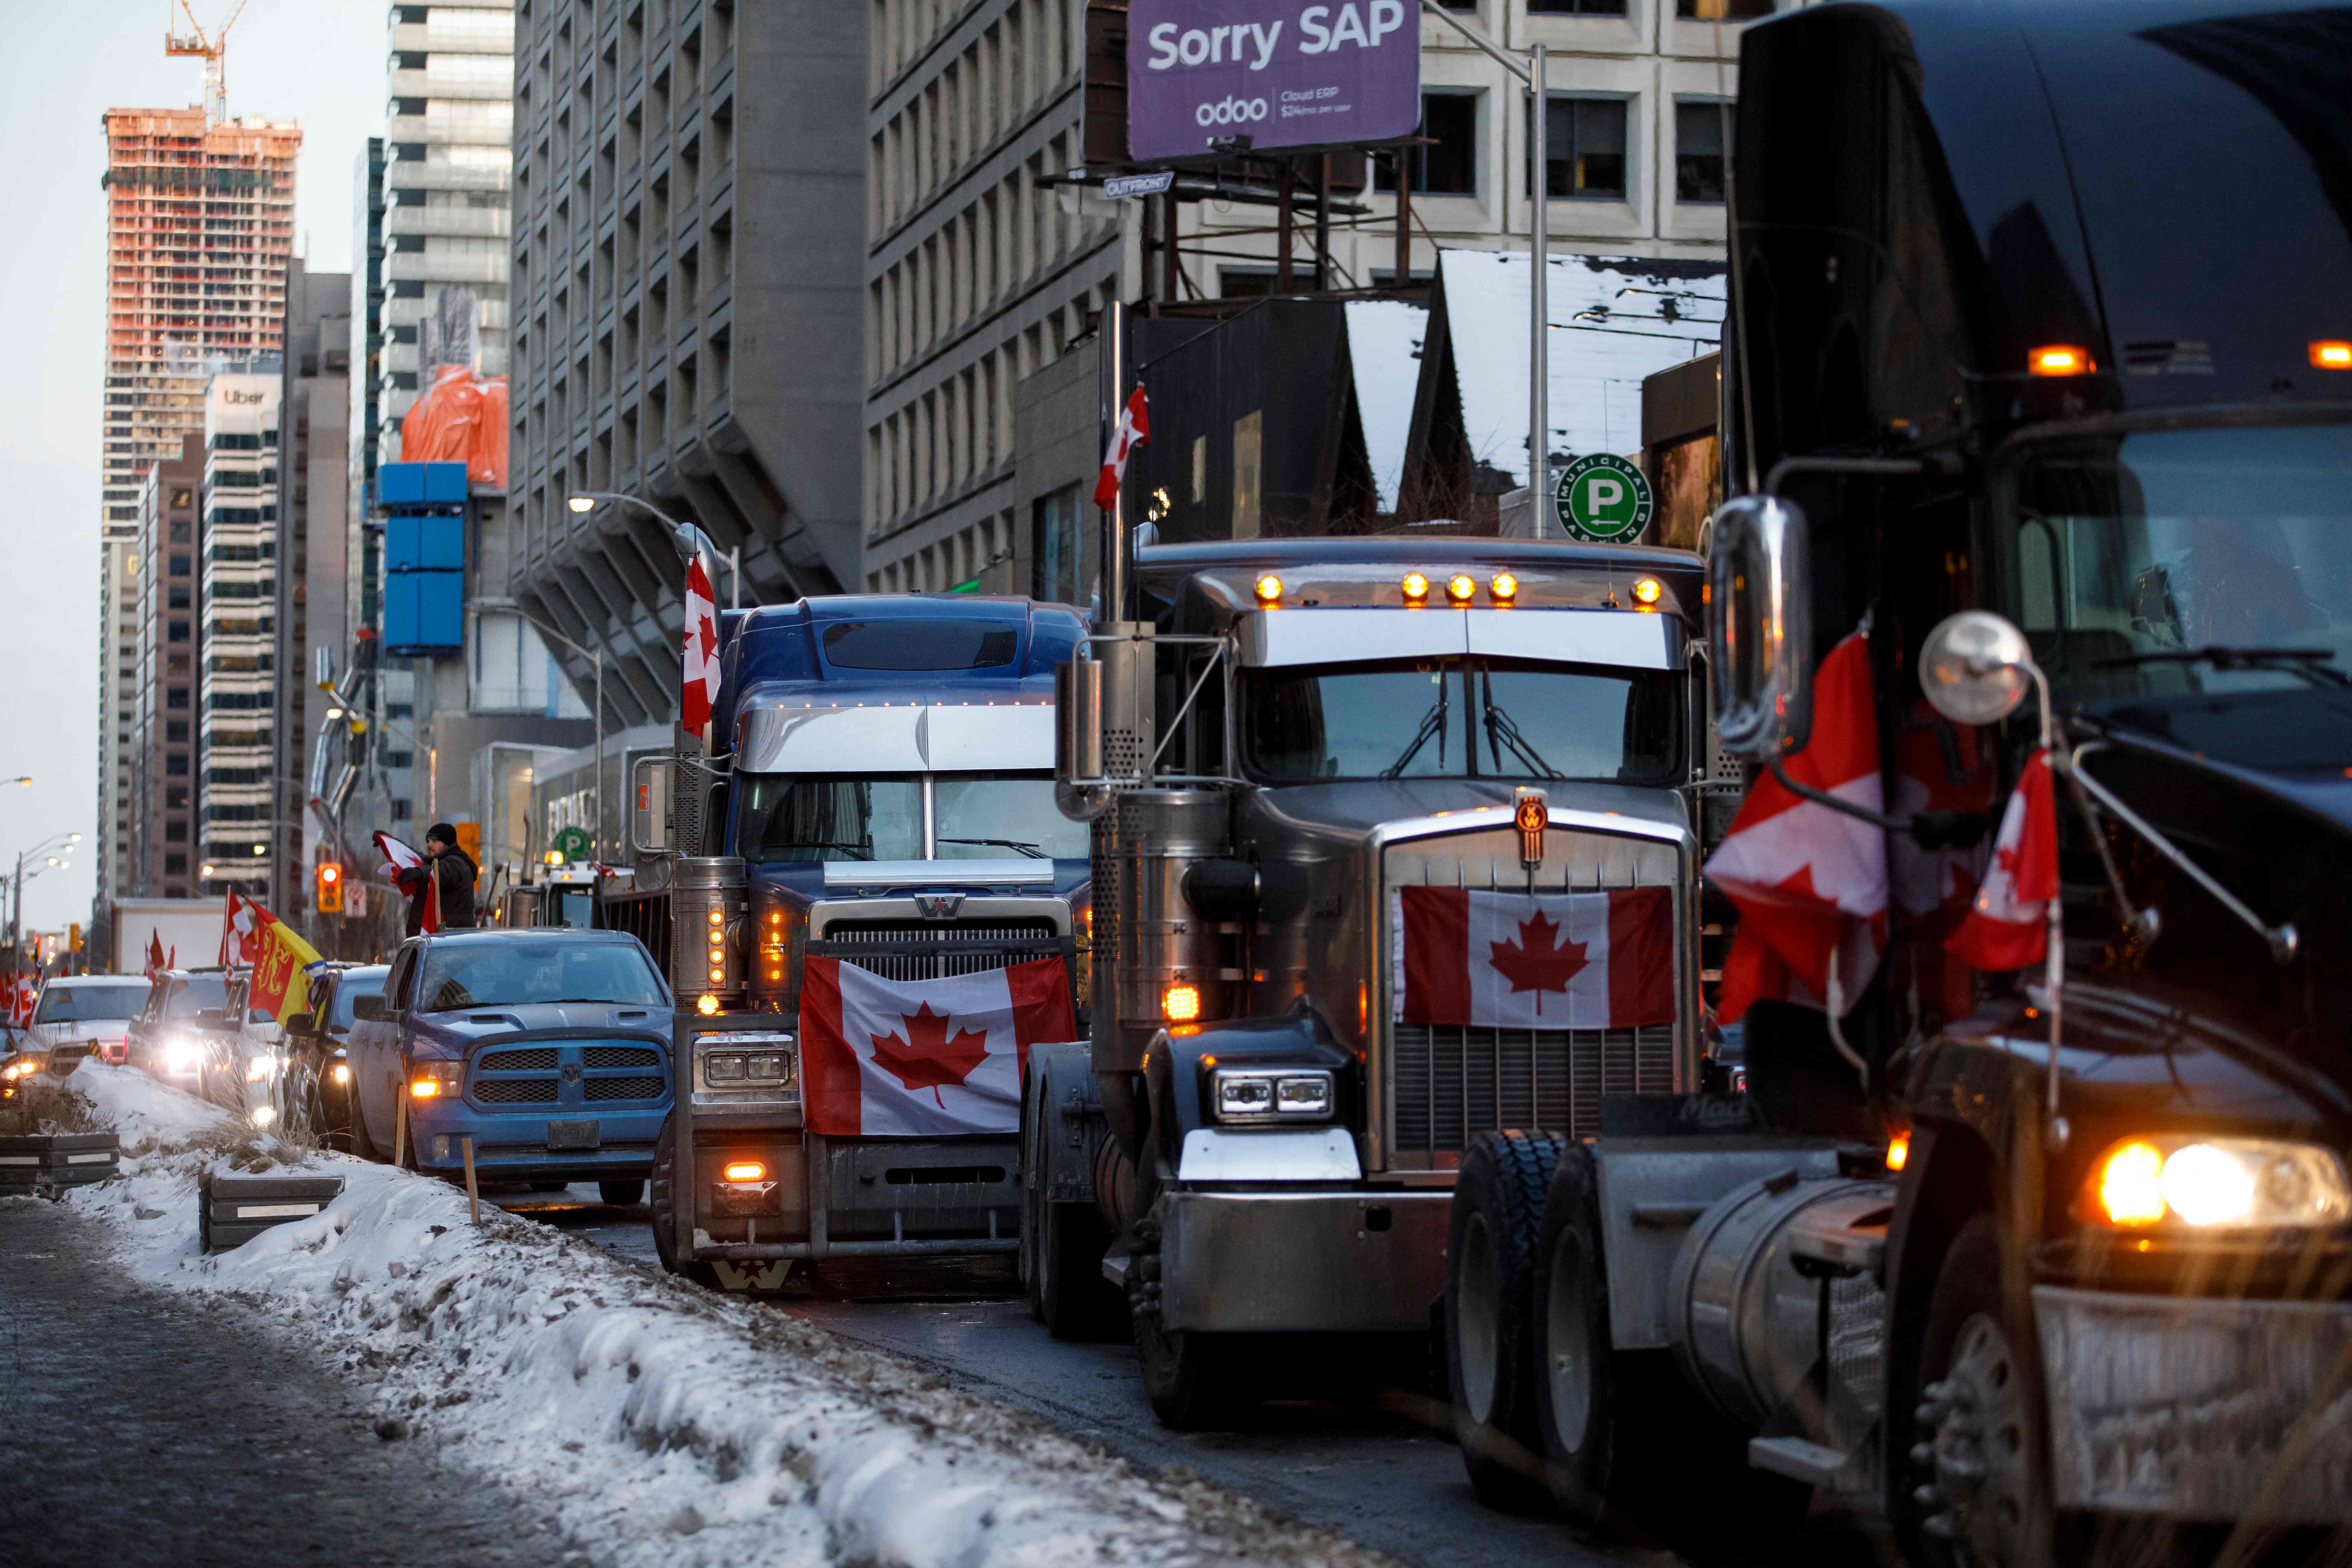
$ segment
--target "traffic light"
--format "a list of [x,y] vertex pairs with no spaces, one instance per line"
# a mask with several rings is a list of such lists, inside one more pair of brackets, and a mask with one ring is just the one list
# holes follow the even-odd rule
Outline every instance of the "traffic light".
[[342,868],[338,862],[320,862],[316,868],[316,909],[322,913],[341,913],[343,906]]

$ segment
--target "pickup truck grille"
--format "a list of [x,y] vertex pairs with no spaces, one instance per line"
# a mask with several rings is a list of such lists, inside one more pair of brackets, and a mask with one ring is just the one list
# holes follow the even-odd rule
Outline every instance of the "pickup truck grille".
[[535,1048],[488,1053],[480,1058],[477,1065],[480,1069],[491,1071],[554,1071],[558,1066],[558,1052],[552,1047]]
[[1670,1093],[1673,1085],[1673,1030],[1667,1027],[1601,1031],[1543,1031],[1400,1024],[1392,1026],[1391,1052],[1396,1111],[1391,1147],[1398,1153],[1462,1152],[1479,1132],[1506,1129],[1539,1129],[1582,1136],[1598,1131],[1600,1098],[1604,1093]]
[[522,1103],[553,1103],[558,1100],[559,1088],[557,1080],[552,1076],[543,1079],[478,1079],[474,1086],[473,1096],[478,1101],[494,1104]]
[[485,1051],[475,1059],[467,1089],[471,1100],[482,1106],[544,1107],[659,1100],[665,1093],[664,1053],[650,1045],[570,1041],[551,1045],[530,1045]]
[[1049,955],[1058,948],[1053,922],[1043,919],[955,921],[836,921],[826,927],[821,939],[809,942],[808,952],[834,956],[884,977],[900,982],[926,980],[978,973]]

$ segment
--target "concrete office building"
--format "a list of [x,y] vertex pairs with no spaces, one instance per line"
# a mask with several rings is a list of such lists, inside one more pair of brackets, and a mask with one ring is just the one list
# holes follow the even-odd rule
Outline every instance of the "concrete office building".
[[[512,594],[523,614],[577,643],[606,650],[607,729],[672,720],[677,710],[683,575],[666,530],[638,508],[611,504],[577,515],[565,500],[583,489],[625,493],[703,527],[722,552],[740,552],[746,604],[836,591],[857,584],[864,149],[862,134],[867,7],[861,0],[523,0],[517,7],[511,458]],[[592,689],[589,661],[557,647],[574,688]]]
[[[130,857],[132,782],[136,755],[131,747],[136,719],[139,643],[139,577],[143,563],[135,532],[130,539],[108,539],[100,544],[98,780],[95,910],[102,913],[110,899],[129,896],[132,868]],[[93,916],[92,930],[101,923]]]
[[[1139,278],[1137,231],[1129,214],[1045,181],[1081,163],[1084,0],[993,0],[951,8],[908,0],[882,0],[875,6],[867,110],[866,396],[865,412],[864,584],[874,591],[943,591],[971,583],[987,592],[1029,591],[1013,579],[1016,527],[1030,526],[1014,500],[1014,386],[1055,361],[1108,299],[1133,297]],[[1093,395],[1087,391],[1081,412],[1091,442]]]
[[281,384],[279,366],[268,363],[249,372],[215,374],[207,387],[198,521],[196,794],[200,837],[196,889],[216,895],[233,887],[248,897],[265,896],[275,858],[271,854],[275,604],[279,565],[277,550]]
[[[346,484],[349,463],[351,274],[310,272],[299,258],[289,264],[279,402],[280,455],[277,480],[275,650],[271,735],[273,800],[268,908],[290,919],[309,909],[311,890],[307,869],[317,832],[307,813],[308,784],[321,703],[312,678],[312,649],[331,649],[339,673],[350,645],[345,591],[349,526]],[[337,730],[338,756],[347,732]]]
[[201,837],[195,826],[196,610],[199,496],[205,464],[202,430],[187,433],[175,458],[152,465],[137,496],[134,674],[131,693],[129,826],[121,853],[123,897],[186,897],[194,892]]

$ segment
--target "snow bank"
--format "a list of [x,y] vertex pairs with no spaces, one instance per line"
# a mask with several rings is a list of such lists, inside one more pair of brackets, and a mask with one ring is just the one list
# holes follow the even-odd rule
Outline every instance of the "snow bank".
[[[1060,1564],[1377,1563],[1383,1560],[1332,1533],[1276,1521],[1247,1501],[1174,1472],[1155,1477],[1024,1415],[950,1389],[905,1362],[852,1345],[758,1303],[714,1295],[607,1254],[588,1242],[489,1207],[473,1228],[463,1193],[436,1181],[338,1155],[296,1152],[140,1074],[88,1063],[72,1080],[124,1133],[124,1180],[75,1193],[69,1202],[118,1226],[125,1264],[141,1279],[172,1289],[229,1294],[274,1318],[299,1343],[370,1385],[379,1436],[432,1442],[478,1475],[547,1504],[598,1561],[625,1565],[872,1563],[944,1568]],[[282,1160],[309,1174],[341,1174],[347,1189],[327,1210],[208,1259],[195,1253],[195,1178],[208,1163],[275,1170]]]

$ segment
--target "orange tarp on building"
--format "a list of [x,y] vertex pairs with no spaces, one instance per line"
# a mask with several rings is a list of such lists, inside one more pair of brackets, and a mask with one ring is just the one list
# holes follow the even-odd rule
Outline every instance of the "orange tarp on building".
[[434,384],[408,411],[402,421],[402,461],[464,461],[470,482],[505,488],[508,480],[509,387],[504,377],[483,379],[463,364],[440,366]]

